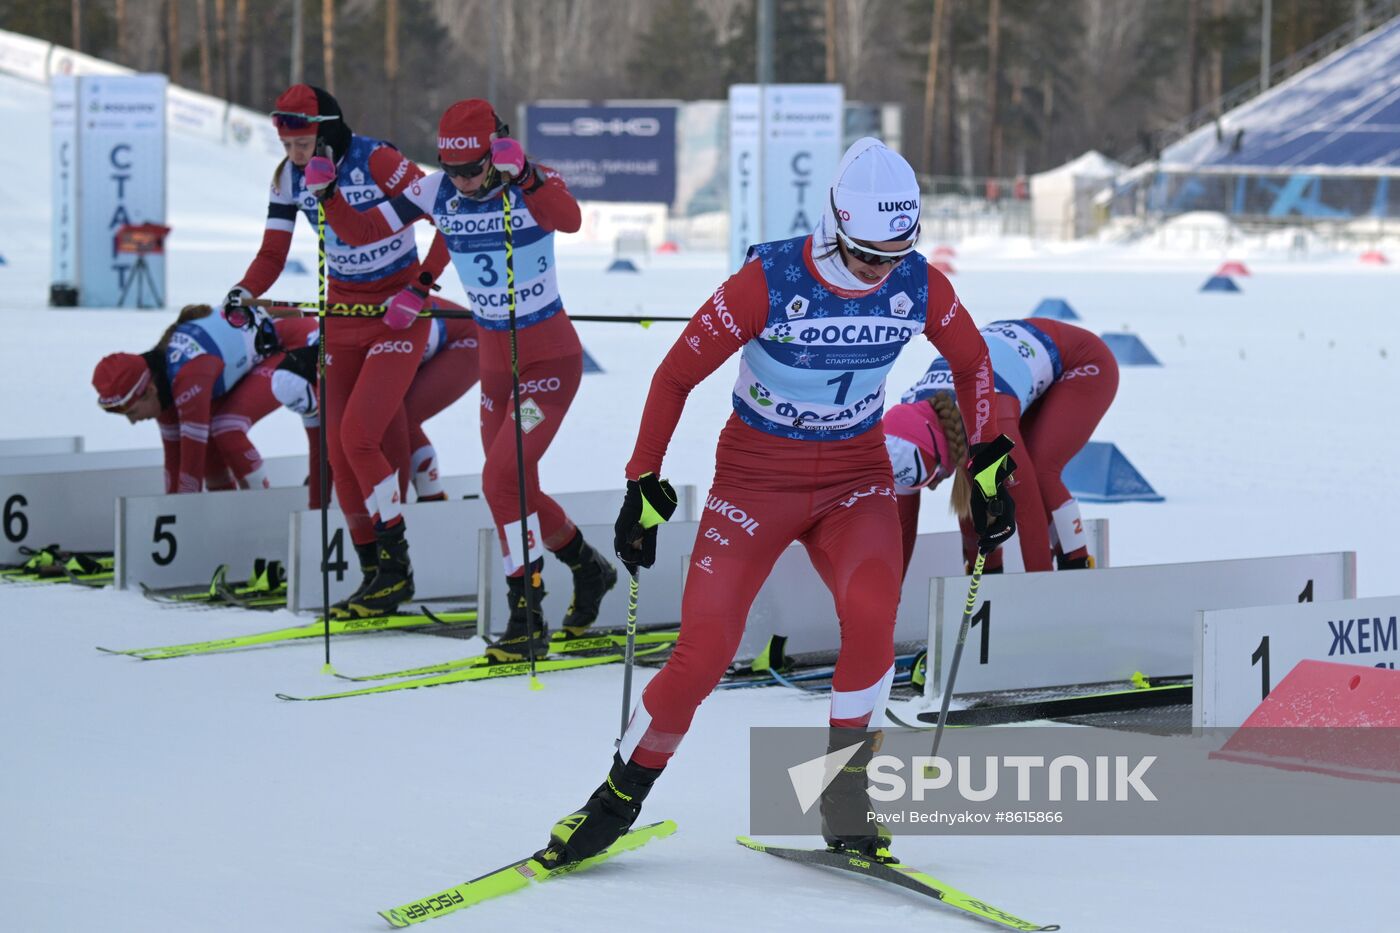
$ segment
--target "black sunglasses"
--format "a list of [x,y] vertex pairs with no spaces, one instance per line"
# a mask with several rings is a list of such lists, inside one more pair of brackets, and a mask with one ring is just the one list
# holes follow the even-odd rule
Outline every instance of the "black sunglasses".
[[465,179],[472,179],[482,174],[490,165],[491,155],[489,151],[481,158],[472,162],[461,164],[446,164],[439,162],[440,168],[449,177],[457,177]]

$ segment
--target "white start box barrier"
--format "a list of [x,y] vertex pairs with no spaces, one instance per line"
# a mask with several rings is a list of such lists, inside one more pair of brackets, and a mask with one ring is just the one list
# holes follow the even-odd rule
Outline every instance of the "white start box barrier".
[[[689,552],[697,527],[694,521],[700,503],[695,485],[676,486],[677,508],[658,533],[658,559],[653,568],[643,571],[640,586],[649,624],[679,620],[679,597],[685,554]],[[599,627],[618,627],[626,623],[627,574],[613,549],[614,527],[624,494],[620,489],[594,492],[557,494],[552,497],[581,530],[586,541],[613,563],[619,574],[619,584],[605,597],[600,614]],[[479,531],[478,601],[479,629],[485,634],[503,633],[509,613],[506,591],[506,564],[494,527],[484,527]],[[546,554],[543,564],[543,584],[548,595],[544,615],[551,627],[557,627],[572,596],[572,572],[560,560]],[[519,550],[519,522],[513,528],[512,552]],[[531,558],[539,556],[539,551],[532,545]]]
[[117,590],[142,585],[159,588],[207,583],[220,563],[230,566],[230,579],[242,579],[256,557],[285,561],[287,545],[287,515],[307,506],[307,490],[301,487],[222,491],[196,494],[126,497],[117,499],[114,580]]
[[[70,551],[115,551],[114,509],[118,498],[158,494],[164,488],[163,455],[157,449],[26,456],[0,459],[0,563],[13,563],[21,560],[20,546],[37,548],[56,543]],[[299,485],[305,477],[306,461],[303,456],[265,459],[264,463],[274,486]]]
[[[432,599],[470,595],[476,567],[476,529],[481,521],[490,521],[484,500],[480,498],[480,474],[444,477],[441,482],[449,497],[448,501],[408,503],[403,510],[414,573],[415,599]],[[288,609],[320,613],[324,600],[321,573],[322,545],[320,511],[306,509],[304,504],[278,522],[288,579]],[[329,590],[332,603],[349,596],[360,583],[361,573],[343,514],[334,507],[327,512]]]
[[84,450],[84,439],[80,436],[58,436],[37,438],[16,438],[0,439],[0,461],[7,458],[40,455],[58,455],[80,453]]
[[[1293,604],[1307,591],[1320,600],[1351,599],[1355,594],[1355,552],[1328,553],[1047,573],[983,575],[955,685],[959,693],[1124,681],[1139,672],[1155,676],[1185,675],[1193,666],[1193,630],[1198,610]],[[971,578],[961,576],[931,580],[930,660],[924,695],[930,700],[939,697],[952,660]]]
[[1298,663],[1305,660],[1331,661],[1393,670],[1400,659],[1400,596],[1381,597],[1204,611],[1196,613],[1195,666],[1193,672],[1193,727],[1238,727]]
[[[657,540],[657,557],[652,567],[640,571],[637,616],[639,625],[678,624],[686,569],[693,539],[701,523],[673,519],[666,523]],[[481,591],[484,595],[477,609],[484,633],[498,636],[504,631],[509,614],[508,601],[505,597],[504,565],[493,530],[482,530]],[[608,558],[618,573],[618,584],[604,596],[594,628],[615,629],[626,625],[630,586],[627,570],[612,551],[613,523],[579,525],[586,539]],[[542,573],[544,590],[543,615],[552,632],[557,630],[572,597],[573,583],[571,570],[556,558],[546,557]]]
[[[782,553],[752,604],[735,660],[747,661],[759,656],[774,635],[786,637],[784,652],[789,655],[837,652],[841,641],[833,597],[818,574],[804,546],[795,542]],[[961,536],[957,531],[918,534],[901,591],[894,636],[896,642],[922,642],[928,635],[930,623],[930,579],[960,574],[964,566]],[[1099,567],[1108,565],[1108,520],[1095,519],[1084,522],[1089,549]],[[1022,570],[1018,548],[1006,555],[1008,574]]]
[[[491,593],[478,590],[483,564],[492,561],[503,587],[504,570],[492,518],[484,498],[450,499],[445,502],[412,503],[405,506],[404,517],[415,581],[415,599],[477,598],[479,613],[486,619]],[[322,605],[320,514],[310,510],[294,512],[291,517],[288,568],[288,608],[298,611],[320,612]],[[361,572],[341,512],[332,509],[328,514],[330,600],[334,602],[349,595],[359,583]],[[555,494],[552,498],[581,526],[606,518],[610,528],[622,498],[622,491]],[[444,487],[454,496],[480,486],[480,476],[443,479]],[[694,487],[682,487],[680,508],[693,509]],[[611,531],[605,542],[594,541],[605,554],[611,551]]]

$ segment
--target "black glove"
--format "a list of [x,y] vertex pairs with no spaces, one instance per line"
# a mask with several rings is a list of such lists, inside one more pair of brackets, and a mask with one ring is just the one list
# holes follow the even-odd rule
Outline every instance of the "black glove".
[[655,563],[657,527],[669,519],[677,506],[677,498],[671,484],[648,472],[636,480],[629,480],[623,504],[615,525],[615,551],[634,577],[640,567],[650,568]]
[[301,377],[309,383],[315,384],[318,377],[318,348],[315,344],[307,346],[288,350],[277,368],[281,370],[287,370]]
[[1014,502],[1005,485],[1017,466],[1009,454],[1015,445],[1004,433],[990,443],[976,444],[971,447],[967,468],[972,487],[971,506],[973,524],[978,536],[978,547],[981,554],[989,554],[1013,535],[1016,531]]

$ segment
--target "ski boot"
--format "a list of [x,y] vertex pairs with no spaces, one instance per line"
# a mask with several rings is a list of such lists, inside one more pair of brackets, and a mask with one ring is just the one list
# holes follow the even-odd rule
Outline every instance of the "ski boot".
[[568,636],[577,637],[585,635],[588,629],[597,619],[603,598],[618,582],[618,572],[607,558],[584,541],[582,534],[578,532],[570,543],[555,553],[573,572],[573,598],[562,622],[562,627]]
[[377,542],[372,542],[365,544],[355,544],[354,548],[360,565],[362,579],[358,587],[348,596],[330,606],[330,615],[332,619],[339,620],[354,618],[349,609],[350,604],[360,599],[368,590],[377,572]]
[[883,733],[854,729],[840,729],[832,728],[829,737],[828,754],[847,748],[856,743],[861,745],[841,770],[828,784],[820,798],[822,833],[830,851],[854,853],[871,860],[886,863],[899,862],[889,851],[891,836],[887,828],[876,819],[871,807],[868,792],[867,768],[879,744]]
[[1093,569],[1095,565],[1092,556],[1087,553],[1087,549],[1084,549],[1084,553],[1078,556],[1068,556],[1056,553],[1056,560],[1057,570]]
[[596,789],[583,807],[559,820],[551,830],[549,845],[535,854],[535,859],[548,868],[555,868],[583,860],[602,852],[631,829],[652,786],[663,770],[647,768],[633,762],[624,763],[616,753],[606,781]]
[[[542,600],[546,594],[541,577],[543,558],[531,562],[522,575],[507,578],[509,617],[505,632],[499,639],[487,647],[485,652],[493,663],[512,663],[528,660],[531,655],[537,659],[544,657],[549,651],[548,628],[544,621],[542,610]],[[526,588],[527,580],[532,591],[528,603]]]
[[390,615],[403,603],[411,599],[414,594],[413,574],[408,552],[408,543],[405,537],[405,525],[401,520],[386,528],[377,528],[377,568],[374,576],[360,596],[349,601],[347,609],[352,618],[366,618]]

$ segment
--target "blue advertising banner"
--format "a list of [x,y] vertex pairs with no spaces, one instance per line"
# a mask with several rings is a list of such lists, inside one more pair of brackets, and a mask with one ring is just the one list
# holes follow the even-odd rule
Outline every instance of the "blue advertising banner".
[[560,171],[575,196],[581,200],[673,203],[676,192],[676,108],[672,106],[526,106],[526,146],[529,156]]

